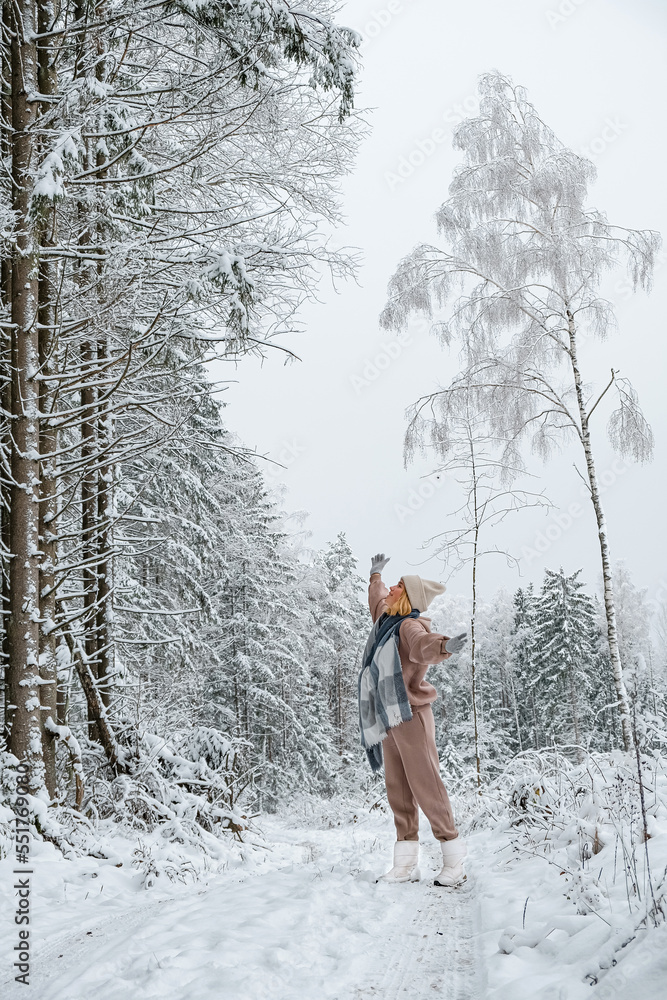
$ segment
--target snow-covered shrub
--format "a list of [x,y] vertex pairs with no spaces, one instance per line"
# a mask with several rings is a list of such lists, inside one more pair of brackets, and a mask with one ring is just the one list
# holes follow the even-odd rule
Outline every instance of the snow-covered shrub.
[[[99,845],[93,826],[89,818],[67,805],[48,806],[44,800],[29,794],[25,794],[29,832],[32,838],[51,842],[67,857],[83,854],[94,854]],[[0,748],[0,860],[14,851],[14,812],[17,796],[18,759],[5,749]]]
[[231,738],[213,728],[200,726],[184,732],[176,732],[169,739],[146,733],[140,736],[138,762],[132,773],[109,778],[106,773],[99,773],[89,781],[83,809],[99,819],[113,818],[124,826],[148,832],[160,824],[173,841],[184,843],[206,839],[204,833],[217,837],[230,833],[240,839],[249,828],[250,818],[238,801],[253,777],[242,764],[248,743],[236,738]]
[[0,746],[0,860],[8,856],[13,849],[14,829],[13,825],[14,815],[12,806],[16,798],[16,781],[17,775],[16,766],[19,762],[15,756]]
[[[107,838],[110,825],[136,842],[136,831],[154,834],[148,847],[141,839],[131,862],[142,872],[144,885],[151,885],[160,874],[182,881],[193,873],[189,857],[173,851],[169,845],[178,843],[214,859],[227,857],[229,838],[252,845],[262,840],[251,828],[251,816],[243,803],[243,793],[254,777],[246,762],[247,743],[210,727],[199,726],[164,738],[145,732],[137,745],[132,772],[111,777],[106,759],[98,744],[81,737],[81,751],[88,777],[81,811],[65,803],[49,805],[41,798],[27,795],[31,837],[53,843],[66,858],[84,855],[108,858],[116,853]],[[0,859],[14,850],[13,807],[16,798],[17,758],[0,748]]]
[[667,871],[652,871],[646,841],[664,830],[667,819],[667,759],[657,751],[647,751],[638,755],[621,752],[586,754],[580,763],[575,763],[559,750],[520,753],[506,767],[501,776],[470,803],[470,827],[497,824],[510,831],[515,854],[537,856],[559,868],[565,896],[573,901],[579,913],[600,912],[608,893],[601,876],[611,885],[623,879],[629,911],[643,913],[643,920],[661,921],[667,908]]
[[289,801],[285,801],[277,811],[279,815],[287,817],[296,825],[307,828],[324,829],[345,828],[355,824],[372,812],[390,816],[390,810],[387,803],[383,783],[377,782],[374,786],[374,794],[369,794],[361,788],[355,793],[351,792],[340,794],[326,798],[309,794],[295,795]]
[[148,845],[140,840],[138,846],[133,853],[132,865],[137,869],[142,878],[142,884],[144,888],[148,889],[153,887],[159,879],[166,877],[170,881],[179,881],[183,883],[197,880],[198,873],[191,861],[181,854],[166,846]]

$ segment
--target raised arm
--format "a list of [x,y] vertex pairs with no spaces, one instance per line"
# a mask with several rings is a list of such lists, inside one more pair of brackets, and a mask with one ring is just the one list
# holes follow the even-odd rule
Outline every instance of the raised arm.
[[385,599],[389,593],[388,589],[382,581],[381,574],[382,570],[389,560],[389,557],[385,557],[384,553],[379,553],[371,558],[371,565],[369,589],[368,593],[369,609],[374,622],[378,619],[383,612],[387,610],[387,605]]

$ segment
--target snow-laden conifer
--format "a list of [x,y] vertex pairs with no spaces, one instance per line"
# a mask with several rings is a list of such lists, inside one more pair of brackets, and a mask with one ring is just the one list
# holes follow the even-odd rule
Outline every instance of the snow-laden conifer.
[[581,571],[568,575],[561,569],[557,572],[546,569],[543,584],[534,609],[534,646],[532,687],[536,690],[543,708],[545,746],[552,742],[573,744],[579,750],[588,745],[592,721],[591,705],[596,682],[595,669],[597,665],[600,639],[594,602],[584,591],[584,585],[579,579]]

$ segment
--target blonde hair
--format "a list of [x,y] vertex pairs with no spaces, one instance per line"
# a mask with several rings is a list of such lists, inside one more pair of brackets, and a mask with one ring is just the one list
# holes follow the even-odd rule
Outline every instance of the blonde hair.
[[408,615],[412,612],[412,607],[406,591],[404,590],[403,594],[395,604],[387,609],[388,615],[398,615],[403,616]]

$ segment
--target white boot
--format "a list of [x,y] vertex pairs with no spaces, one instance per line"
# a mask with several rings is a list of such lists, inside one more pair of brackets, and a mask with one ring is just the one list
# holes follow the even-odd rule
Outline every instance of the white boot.
[[463,860],[467,852],[467,845],[460,836],[452,840],[441,842],[441,846],[443,862],[443,867],[433,883],[437,886],[447,886],[451,887],[459,885],[466,879],[463,869]]
[[420,880],[421,875],[418,865],[419,841],[399,841],[394,844],[393,861],[393,868],[385,874],[379,877],[376,881],[399,883]]

